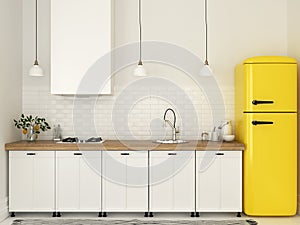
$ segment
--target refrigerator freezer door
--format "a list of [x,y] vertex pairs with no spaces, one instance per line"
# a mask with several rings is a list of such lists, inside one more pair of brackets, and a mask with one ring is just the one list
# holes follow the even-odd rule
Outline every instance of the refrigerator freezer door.
[[247,215],[258,216],[290,216],[296,214],[297,200],[297,113],[244,113],[245,131],[245,140],[246,149],[244,153],[244,211]]
[[295,63],[277,64],[273,63],[265,64],[261,64],[244,64],[244,88],[244,111],[249,112],[297,112],[297,64]]

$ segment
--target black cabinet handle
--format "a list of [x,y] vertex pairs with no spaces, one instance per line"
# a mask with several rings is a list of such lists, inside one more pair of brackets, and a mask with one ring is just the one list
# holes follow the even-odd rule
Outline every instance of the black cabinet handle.
[[32,156],[36,155],[36,153],[27,153],[28,156]]
[[177,153],[168,153],[168,155],[172,155],[173,156],[177,155]]
[[224,153],[217,153],[214,155],[224,155]]
[[128,153],[121,153],[122,156],[127,156],[131,154]]
[[252,121],[252,123],[254,126],[259,125],[265,125],[270,124],[274,124],[274,122],[270,121]]
[[74,155],[79,156],[83,155],[81,154],[83,153],[74,153]]
[[252,103],[253,105],[266,104],[274,104],[274,101],[262,100],[253,100]]

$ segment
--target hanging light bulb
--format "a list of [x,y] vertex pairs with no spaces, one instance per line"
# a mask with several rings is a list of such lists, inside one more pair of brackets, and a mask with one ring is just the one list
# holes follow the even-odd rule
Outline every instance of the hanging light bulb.
[[30,76],[44,76],[44,74],[43,69],[39,66],[38,59],[38,5],[37,0],[35,2],[35,35],[35,58],[34,65],[30,68],[29,73]]
[[201,69],[200,72],[200,76],[212,76],[212,72],[209,66],[208,59],[208,30],[207,13],[207,0],[205,0],[205,61],[204,65]]
[[137,76],[147,76],[146,69],[144,67],[142,60],[142,18],[141,0],[139,0],[139,62],[135,70],[134,71],[134,75]]
[[134,73],[135,76],[147,76],[147,74],[144,66],[142,65],[144,64],[137,64],[139,65],[135,68]]
[[30,76],[44,76],[44,74],[43,70],[39,65],[37,61],[35,61],[34,65],[30,68],[29,73]]
[[211,68],[210,68],[207,60],[206,60],[204,65],[201,69],[200,72],[200,76],[212,76],[212,72]]

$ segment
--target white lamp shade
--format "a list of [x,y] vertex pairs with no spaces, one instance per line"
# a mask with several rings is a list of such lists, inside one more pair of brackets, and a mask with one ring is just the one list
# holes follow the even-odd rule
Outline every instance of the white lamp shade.
[[143,65],[138,65],[134,71],[134,75],[137,76],[147,76],[146,70]]
[[200,76],[209,77],[207,76],[212,76],[212,72],[209,66],[210,65],[205,65],[201,68],[200,72]]
[[34,65],[30,68],[29,73],[30,74],[28,75],[33,76],[39,77],[44,76],[44,72],[42,68],[38,65]]

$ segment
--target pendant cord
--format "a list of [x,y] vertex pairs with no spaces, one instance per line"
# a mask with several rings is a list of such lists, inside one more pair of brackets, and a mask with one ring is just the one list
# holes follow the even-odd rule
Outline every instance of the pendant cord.
[[142,13],[141,15],[142,5],[141,0],[139,0],[139,64],[137,65],[143,65],[142,60]]
[[207,9],[208,8],[207,5],[207,0],[205,0],[205,65],[209,65],[208,62],[208,28]]
[[36,40],[34,41],[36,41],[35,46],[36,49],[35,54],[35,64],[37,64],[38,60],[38,2],[39,1],[35,0],[36,5],[35,10],[35,28],[36,32],[35,37]]

